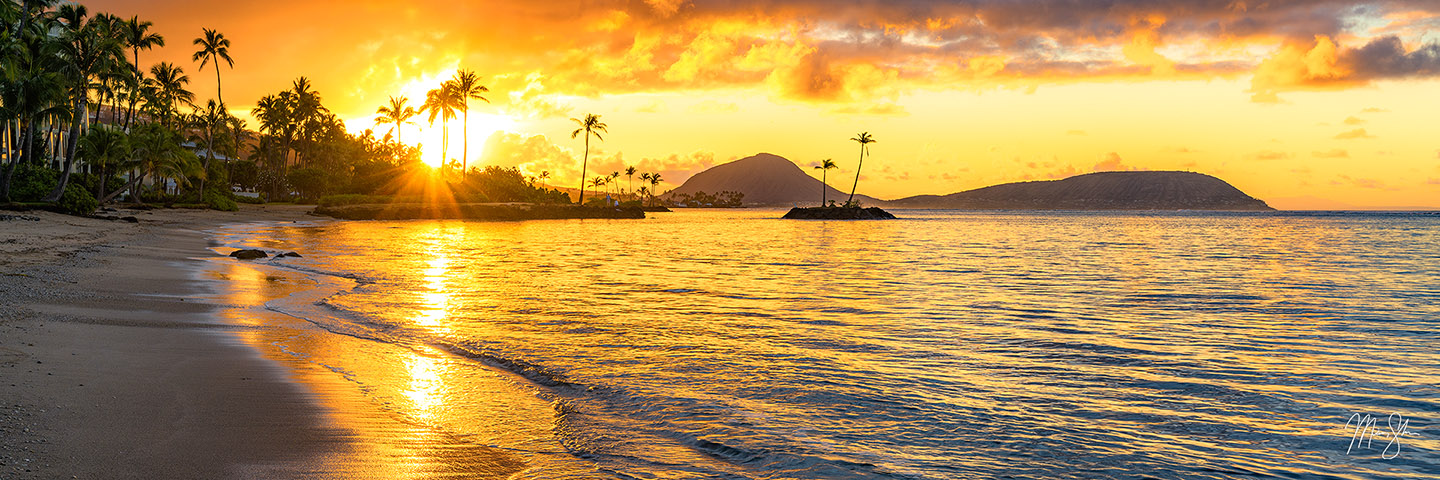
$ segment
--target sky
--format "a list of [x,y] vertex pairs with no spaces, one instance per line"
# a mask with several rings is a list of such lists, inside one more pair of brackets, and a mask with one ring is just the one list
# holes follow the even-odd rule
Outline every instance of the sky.
[[[551,172],[550,184],[579,184],[583,138],[572,138],[573,118],[596,113],[610,128],[590,152],[590,176],[635,166],[642,172],[661,172],[670,188],[705,168],[762,152],[781,155],[806,168],[828,157],[841,165],[828,175],[837,189],[854,177],[860,150],[849,138],[866,131],[876,139],[861,171],[859,191],[881,198],[950,193],[1004,182],[1051,179],[1108,170],[1188,170],[1215,175],[1279,208],[1440,207],[1440,1],[1384,0],[1369,2],[1250,0],[885,1],[771,0],[403,1],[399,0],[210,2],[191,0],[107,0],[84,2],[91,10],[151,20],[168,45],[140,55],[142,66],[168,60],[184,68],[200,101],[214,97],[215,73],[189,59],[202,28],[216,28],[232,41],[233,67],[220,70],[225,102],[243,117],[261,96],[284,90],[300,75],[308,78],[330,108],[356,133],[372,127],[375,109],[402,94],[418,107],[429,90],[461,68],[475,71],[490,90],[487,103],[471,104],[466,154],[459,122],[452,122],[451,157],[476,165],[517,166],[528,173]],[[427,162],[439,161],[440,125],[421,118],[400,132],[406,144],[424,143]]]

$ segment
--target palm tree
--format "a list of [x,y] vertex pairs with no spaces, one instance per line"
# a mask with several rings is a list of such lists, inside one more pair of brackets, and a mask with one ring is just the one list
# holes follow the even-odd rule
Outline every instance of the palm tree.
[[281,93],[290,103],[291,108],[287,128],[293,141],[296,145],[296,164],[308,164],[313,158],[314,146],[325,129],[325,119],[332,115],[322,104],[320,94],[311,88],[311,84],[307,77],[301,76],[294,81],[291,91]]
[[868,150],[868,144],[877,142],[867,132],[863,132],[850,140],[858,142],[860,146],[860,161],[857,167],[856,177],[855,181],[852,185],[852,190],[846,203],[847,207],[853,205],[853,198],[858,182],[861,167],[863,167],[863,160]]
[[604,176],[595,176],[591,181],[592,186],[597,189],[603,187],[607,182],[608,177]]
[[[202,167],[208,175],[210,162],[213,160],[215,143],[228,124],[228,115],[215,100],[210,100],[205,109],[194,112],[189,116],[188,127],[197,132],[195,139],[204,142],[206,146],[206,153]],[[198,185],[202,200],[204,196],[205,183],[203,177]]]
[[288,152],[293,132],[292,112],[293,108],[292,103],[293,95],[283,91],[280,95],[268,95],[257,101],[257,105],[252,109],[251,114],[259,123],[259,130],[269,135],[280,149],[281,163],[288,166]]
[[651,184],[650,192],[651,196],[651,201],[652,207],[655,203],[655,199],[657,192],[658,185],[662,180],[662,175],[657,172],[651,174],[649,179],[649,183]]
[[468,169],[468,100],[473,98],[490,103],[481,95],[489,91],[487,87],[479,84],[479,78],[471,70],[459,70],[451,80],[454,89],[453,93],[458,104],[457,107],[464,116],[462,127],[462,177]]
[[[620,175],[620,171],[616,171],[607,177],[607,185],[612,183],[616,183],[615,180],[617,180]],[[616,198],[618,199],[619,194],[616,192]],[[618,184],[617,189],[618,191]]]
[[161,121],[168,124],[179,116],[179,106],[193,106],[194,94],[185,88],[189,81],[188,76],[184,74],[182,69],[167,62],[161,62],[151,67],[152,78],[148,80],[146,85],[150,91],[151,99],[147,103]]
[[546,190],[548,190],[548,185],[545,184],[545,180],[550,177],[551,173],[547,170],[540,172],[538,177],[542,183],[542,187]]
[[130,136],[131,151],[140,173],[134,177],[124,186],[99,200],[102,204],[108,202],[124,190],[139,186],[148,176],[175,179],[177,187],[187,186],[189,177],[203,177],[204,172],[199,170],[198,162],[194,154],[180,146],[181,140],[180,134],[166,125],[159,123],[146,123],[140,125]]
[[229,115],[226,111],[226,125],[232,135],[231,142],[225,145],[225,153],[228,159],[226,163],[227,171],[226,179],[233,185],[235,183],[234,176],[234,161],[239,158],[239,151],[244,141],[253,137],[247,128],[246,121],[233,115]]
[[581,127],[572,132],[572,139],[584,132],[585,134],[585,149],[584,158],[582,162],[582,179],[578,204],[583,206],[584,186],[584,181],[588,164],[589,140],[592,135],[598,140],[603,141],[602,133],[608,133],[606,124],[602,123],[598,115],[591,114],[587,114],[583,120],[574,118],[570,119],[576,123]]
[[[107,99],[113,101],[117,99],[118,87],[134,72],[132,67],[124,54],[124,47],[128,46],[125,33],[125,22],[118,17],[107,13],[99,13],[94,16],[87,26],[105,44],[106,51],[102,56],[95,72],[96,82],[91,83],[90,88],[96,91],[93,119],[90,123],[99,123],[103,107]],[[115,118],[115,109],[112,109],[112,118]]]
[[393,124],[396,135],[396,143],[403,143],[402,136],[400,131],[403,125],[408,124],[414,124],[408,120],[420,113],[417,110],[407,105],[408,98],[403,96],[399,97],[391,96],[389,105],[379,107],[376,112],[378,116],[375,118],[376,124]]
[[219,67],[220,60],[224,60],[233,69],[233,61],[227,52],[231,42],[223,34],[208,28],[203,28],[203,37],[193,39],[193,44],[201,48],[192,55],[192,61],[200,62],[199,70],[203,70],[207,63],[213,63],[217,79],[217,99],[221,107],[225,106],[221,92],[221,83]]
[[[149,50],[155,47],[165,47],[164,37],[157,33],[150,33],[149,29],[154,25],[149,21],[140,21],[136,15],[129,20],[123,23],[123,36],[126,44],[132,49],[133,59],[133,84],[137,86],[143,82],[144,74],[139,65],[138,55],[141,50]],[[139,95],[130,95],[126,118],[126,127],[128,128],[139,100]]]
[[625,169],[625,173],[629,178],[629,184],[630,190],[632,195],[634,195],[634,189],[633,184],[634,176],[637,170],[634,166],[629,166]]
[[814,166],[813,168],[822,170],[822,201],[821,205],[822,207],[826,205],[826,194],[828,190],[828,184],[826,181],[826,174],[829,170],[838,168],[838,165],[831,159],[826,158],[822,161],[821,165]]
[[78,155],[89,164],[99,168],[96,172],[99,176],[100,180],[96,182],[95,199],[105,198],[105,189],[110,169],[130,155],[127,135],[117,127],[108,127],[101,124],[89,130],[78,142]]
[[446,81],[438,88],[428,91],[426,100],[420,109],[429,112],[428,121],[432,126],[438,115],[442,122],[442,165],[449,164],[448,149],[449,136],[448,131],[448,121],[456,117],[455,113],[458,105],[458,100],[455,93],[455,87],[453,81]]
[[0,200],[9,201],[9,193],[15,167],[39,154],[35,150],[37,130],[45,119],[57,117],[71,118],[70,80],[61,73],[60,59],[55,55],[56,45],[61,38],[51,35],[57,23],[55,12],[47,11],[55,1],[49,0],[35,0],[22,3],[8,2],[0,10],[0,24],[6,25],[5,32],[0,32],[0,119],[5,120],[10,137],[5,148],[10,165],[0,182]]
[[81,4],[64,4],[57,10],[55,18],[60,21],[57,49],[60,70],[70,79],[70,92],[75,106],[69,119],[69,138],[60,179],[55,188],[44,200],[48,202],[58,202],[67,185],[73,168],[76,143],[84,133],[86,120],[89,94],[95,84],[92,79],[113,66],[117,57],[123,60],[123,50],[118,40],[109,31],[110,22],[108,16],[87,20],[87,9]]
[[14,121],[15,125],[11,132],[12,139],[19,147],[9,153],[9,165],[0,181],[0,201],[10,201],[9,195],[12,178],[17,166],[24,162],[30,162],[38,153],[34,151],[36,130],[41,119],[53,116],[69,117],[71,109],[63,76],[35,65],[30,65],[31,70],[17,73],[16,80],[7,84],[1,83],[0,96],[0,117]]

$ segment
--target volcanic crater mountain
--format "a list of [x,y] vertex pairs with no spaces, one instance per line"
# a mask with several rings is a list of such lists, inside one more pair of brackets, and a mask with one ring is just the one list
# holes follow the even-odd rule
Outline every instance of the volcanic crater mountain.
[[[724,191],[744,192],[744,204],[748,206],[785,206],[818,204],[821,199],[822,181],[808,175],[798,165],[783,157],[766,153],[756,155],[715,166],[692,176],[680,186],[664,195],[672,199],[679,195],[700,192],[714,194]],[[849,194],[827,186],[826,199],[844,203]],[[856,198],[862,203],[872,205],[879,203],[879,199],[857,194]],[[830,175],[828,180],[834,183],[839,175]]]
[[[1007,183],[944,195],[920,195],[887,201],[857,194],[856,198],[864,205],[900,208],[1063,210],[1274,210],[1263,201],[1250,196],[1219,178],[1199,173],[1178,171],[1119,171],[1090,173],[1058,180]],[[713,167],[694,176],[666,195],[671,198],[682,193],[734,191],[744,193],[744,204],[751,206],[772,206],[813,205],[819,203],[821,183],[792,162],[777,155],[763,153]],[[843,203],[848,194],[828,186],[826,197]]]

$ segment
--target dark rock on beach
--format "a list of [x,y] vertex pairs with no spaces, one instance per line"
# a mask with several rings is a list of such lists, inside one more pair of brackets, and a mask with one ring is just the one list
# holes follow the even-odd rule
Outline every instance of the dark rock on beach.
[[231,253],[229,256],[242,260],[249,260],[268,257],[267,253],[261,250],[255,249],[242,249]]
[[895,219],[894,215],[877,207],[862,208],[856,207],[795,207],[788,212],[781,218],[788,219],[834,220],[872,220]]
[[296,258],[302,258],[302,255],[292,251],[293,252],[287,252],[277,255],[277,258],[291,257]]

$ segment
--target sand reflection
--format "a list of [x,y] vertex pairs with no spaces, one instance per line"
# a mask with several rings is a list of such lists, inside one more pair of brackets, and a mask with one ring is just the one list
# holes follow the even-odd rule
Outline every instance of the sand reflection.
[[[284,366],[288,376],[304,387],[310,397],[325,413],[325,440],[333,450],[322,462],[297,465],[292,469],[325,478],[506,478],[525,467],[525,461],[507,451],[466,441],[445,429],[447,401],[458,394],[451,384],[453,363],[445,361],[441,352],[418,350],[325,332],[305,320],[266,309],[266,303],[308,304],[334,293],[335,287],[318,283],[302,274],[260,264],[243,264],[227,259],[216,259],[203,275],[219,284],[214,302],[227,307],[220,314],[237,327],[234,337],[255,349],[264,357]],[[443,332],[448,302],[444,274],[448,260],[439,255],[430,259],[431,291],[422,293],[428,307],[415,317],[415,324]]]

